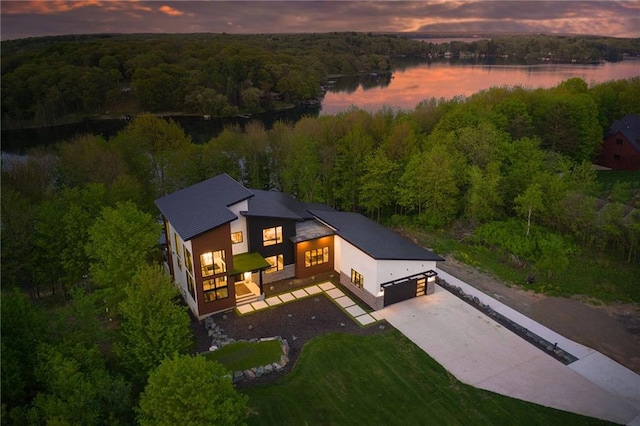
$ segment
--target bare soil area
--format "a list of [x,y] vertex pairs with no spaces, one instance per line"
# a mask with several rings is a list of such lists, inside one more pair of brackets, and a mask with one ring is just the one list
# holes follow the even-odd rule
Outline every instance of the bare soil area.
[[563,298],[546,296],[520,287],[507,285],[494,276],[479,271],[452,258],[447,257],[445,262],[440,263],[438,267],[448,273],[455,276],[514,309],[568,338],[598,351],[640,375],[640,306],[635,304],[594,304],[584,297]]

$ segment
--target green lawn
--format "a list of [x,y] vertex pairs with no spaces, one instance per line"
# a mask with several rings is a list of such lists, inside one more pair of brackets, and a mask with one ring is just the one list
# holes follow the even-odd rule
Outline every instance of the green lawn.
[[293,370],[278,383],[244,390],[249,397],[249,405],[253,414],[247,419],[250,425],[422,425],[426,424],[443,425],[573,425],[606,424],[600,421],[528,403],[477,389],[460,383],[424,352],[395,329],[380,334],[366,337],[343,334],[329,334],[315,338],[305,346]]
[[277,340],[271,340],[262,342],[238,342],[227,345],[217,350],[203,355],[210,360],[217,361],[227,368],[231,371],[240,371],[280,361],[282,353],[281,343]]

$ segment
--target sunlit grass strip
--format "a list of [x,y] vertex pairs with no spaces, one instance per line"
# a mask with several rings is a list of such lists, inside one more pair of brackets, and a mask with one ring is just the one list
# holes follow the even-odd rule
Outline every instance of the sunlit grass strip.
[[210,360],[217,361],[227,368],[231,371],[241,371],[260,366],[274,363],[279,361],[282,354],[282,350],[280,342],[278,339],[259,342],[237,342],[229,344],[217,350],[203,355]]
[[330,334],[315,338],[305,346],[293,370],[278,383],[244,390],[250,396],[249,405],[253,414],[248,420],[249,424],[262,425],[328,425],[420,425],[424,424],[451,425],[503,425],[542,425],[605,424],[600,421],[513,399],[464,385],[451,376],[438,364],[399,332],[393,330],[378,335],[365,337],[345,334]]

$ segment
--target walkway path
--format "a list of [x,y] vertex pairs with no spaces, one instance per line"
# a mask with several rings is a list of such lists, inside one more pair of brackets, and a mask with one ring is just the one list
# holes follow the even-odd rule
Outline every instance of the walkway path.
[[351,317],[360,325],[365,326],[383,319],[381,313],[376,311],[368,313],[362,308],[349,296],[330,282],[324,282],[316,285],[312,285],[276,295],[267,298],[263,301],[258,301],[236,307],[236,311],[240,314],[246,314],[258,311],[311,296],[323,294],[338,305]]
[[640,425],[640,376],[594,350],[567,339],[443,271],[438,271],[439,276],[451,284],[474,296],[500,313],[577,357],[578,361],[566,366],[538,349],[455,296],[438,286],[434,295],[409,300],[389,306],[378,312],[392,325],[413,341],[461,381],[476,387],[538,404],[623,424]]

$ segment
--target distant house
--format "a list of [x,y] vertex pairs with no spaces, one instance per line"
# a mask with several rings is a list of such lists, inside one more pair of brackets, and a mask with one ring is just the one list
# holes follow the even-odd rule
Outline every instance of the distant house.
[[628,114],[621,119],[613,123],[605,135],[599,156],[596,161],[597,164],[614,170],[640,170],[640,114]]
[[199,318],[263,298],[265,284],[283,279],[311,277],[321,273],[334,272],[343,285],[364,302],[375,309],[406,299],[431,293],[434,287],[436,263],[442,258],[359,214],[340,212],[322,204],[303,203],[282,192],[247,189],[228,175],[223,174],[155,200],[163,216],[166,239],[166,260],[169,271],[192,311]]

